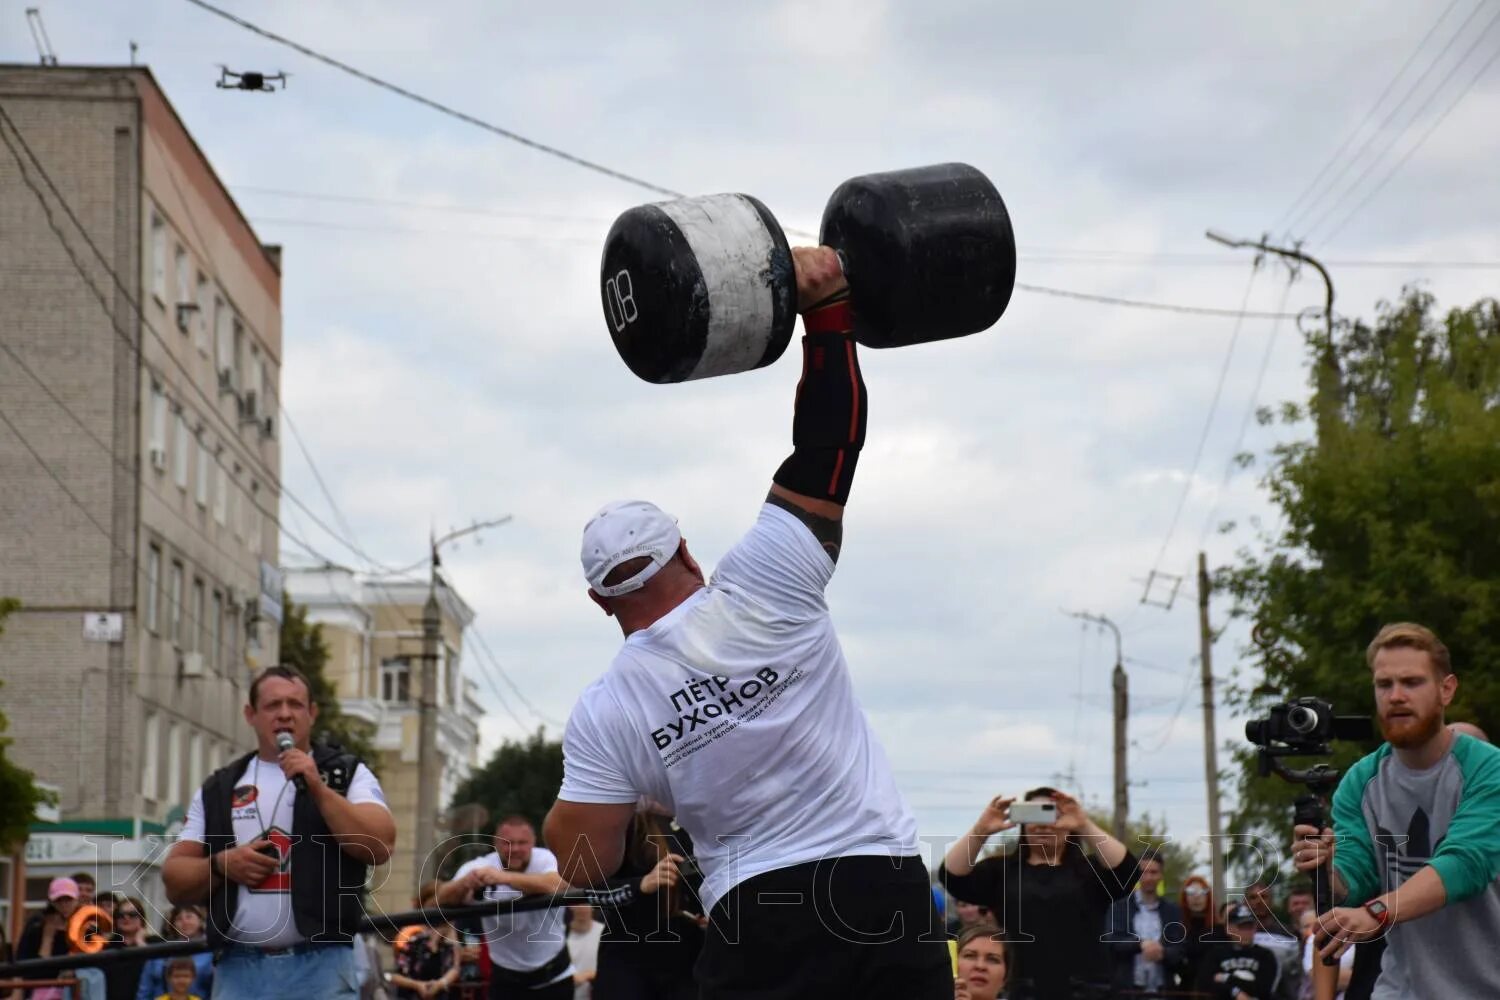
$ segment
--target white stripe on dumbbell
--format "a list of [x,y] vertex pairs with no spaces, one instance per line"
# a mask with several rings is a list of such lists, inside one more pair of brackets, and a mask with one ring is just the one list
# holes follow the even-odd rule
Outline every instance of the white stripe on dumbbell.
[[739,194],[721,194],[664,203],[658,205],[680,229],[697,261],[705,283],[710,314],[705,348],[689,379],[752,369],[765,353],[773,332],[774,304],[768,276],[769,261],[776,244],[753,205]]

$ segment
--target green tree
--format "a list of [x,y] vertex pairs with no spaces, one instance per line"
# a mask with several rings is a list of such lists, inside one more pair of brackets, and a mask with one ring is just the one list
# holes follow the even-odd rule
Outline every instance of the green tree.
[[[1244,714],[1261,715],[1271,704],[1313,694],[1331,700],[1341,714],[1371,714],[1374,699],[1363,651],[1383,623],[1414,620],[1433,629],[1450,648],[1461,685],[1448,718],[1472,720],[1500,732],[1500,392],[1500,307],[1493,299],[1438,315],[1431,296],[1409,289],[1397,303],[1382,303],[1373,327],[1357,321],[1339,334],[1336,350],[1314,338],[1315,387],[1306,405],[1284,404],[1277,414],[1264,410],[1261,422],[1313,427],[1313,437],[1278,446],[1263,482],[1283,518],[1277,534],[1261,536],[1262,552],[1241,551],[1235,565],[1217,574],[1216,583],[1233,597],[1233,614],[1254,622],[1253,640],[1229,690],[1229,701]],[[1241,807],[1233,830],[1285,839],[1292,800],[1302,789],[1256,774],[1249,746],[1237,751]],[[1332,763],[1346,765],[1378,744],[1339,745]]]
[[[544,818],[554,802],[563,777],[562,742],[547,739],[540,727],[536,732],[522,741],[506,740],[483,766],[471,774],[456,790],[452,812],[478,804],[494,822],[510,814],[528,817],[540,834]],[[471,835],[475,843],[488,843],[492,828],[489,824],[477,824],[481,827]]]
[[[6,758],[6,749],[13,741],[3,736],[9,725],[4,715],[0,712],[0,853],[4,853],[27,838],[30,824],[34,819],[37,807],[49,801],[49,795],[35,784],[33,773],[18,766]],[[0,634],[3,634],[3,623],[7,616],[21,606],[14,598],[0,598]]]
[[280,632],[280,663],[300,670],[309,679],[311,699],[318,709],[318,717],[313,730],[314,739],[323,738],[338,744],[362,758],[372,771],[378,770],[378,758],[372,743],[374,729],[369,723],[342,713],[334,682],[327,676],[328,648],[323,638],[321,624],[308,624],[306,607],[287,601]]

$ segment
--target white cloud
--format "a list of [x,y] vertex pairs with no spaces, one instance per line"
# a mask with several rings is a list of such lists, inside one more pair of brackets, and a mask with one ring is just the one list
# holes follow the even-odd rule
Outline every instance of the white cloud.
[[[599,317],[597,248],[612,217],[650,195],[413,106],[171,0],[49,7],[51,34],[72,62],[118,61],[133,37],[215,166],[235,184],[503,209],[513,218],[239,194],[248,215],[354,229],[259,223],[262,237],[285,243],[285,399],[363,545],[391,564],[416,559],[430,527],[512,512],[516,520],[446,564],[507,671],[547,715],[565,717],[578,690],[608,664],[619,635],[583,598],[575,547],[582,518],[609,497],[645,495],[679,514],[693,548],[710,565],[746,526],[788,444],[795,360],[750,375],[674,387],[645,386],[619,365]],[[755,192],[789,225],[815,228],[829,190],[854,173],[961,158],[989,172],[1005,195],[1022,247],[1204,254],[1206,226],[1254,236],[1272,226],[1436,14],[1398,3],[1226,8],[1186,3],[1075,12],[1045,6],[812,4],[519,8],[480,3],[281,3],[235,7],[269,27],[514,130],[681,190]],[[927,831],[967,824],[994,783],[1017,789],[1050,780],[1071,762],[1090,796],[1108,797],[1108,712],[1099,706],[1114,653],[1058,608],[1103,610],[1126,622],[1126,654],[1187,669],[1198,648],[1191,577],[1170,612],[1138,604],[1194,452],[1233,321],[1052,299],[1020,291],[997,329],[960,341],[864,355],[871,396],[870,439],[849,513],[849,544],[829,596],[861,693]],[[1486,80],[1328,251],[1330,258],[1497,259],[1494,112],[1500,89]],[[1221,483],[1271,323],[1248,320],[1180,526],[1159,569],[1190,574],[1202,523],[1264,510],[1253,469]],[[1022,257],[1021,280],[1122,297],[1236,307],[1249,269],[1157,260],[1043,262]],[[1195,696],[1166,739],[1136,750],[1134,800],[1191,836],[1203,828]],[[1340,313],[1361,316],[1417,278],[1449,305],[1486,293],[1491,272],[1334,268]],[[1306,383],[1296,331],[1285,323],[1259,400],[1300,397]],[[288,90],[265,96],[215,91],[213,64],[293,71]],[[1132,670],[1132,692],[1177,702],[1182,676]],[[1267,268],[1251,289],[1250,308],[1279,309],[1285,272]],[[322,510],[316,485],[293,448],[284,475],[298,497]],[[520,732],[485,683],[486,741]],[[1321,302],[1322,289],[1307,275],[1285,300],[1290,311]],[[1170,704],[1136,719],[1141,733],[1164,731]],[[1216,562],[1248,535],[1206,538]],[[1223,673],[1236,658],[1234,632],[1218,648]],[[1252,427],[1247,442],[1261,448],[1279,433]],[[11,35],[4,57],[32,58]]]

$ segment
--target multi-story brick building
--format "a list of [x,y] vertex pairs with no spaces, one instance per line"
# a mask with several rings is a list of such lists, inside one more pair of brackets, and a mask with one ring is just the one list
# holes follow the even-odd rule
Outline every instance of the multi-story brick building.
[[[281,361],[280,252],[262,244],[148,70],[143,68],[0,66],[0,415],[0,595],[22,601],[0,638],[0,704],[10,721],[10,757],[59,790],[59,823],[36,827],[27,849],[26,898],[35,905],[49,876],[99,864],[101,889],[124,880],[183,810],[207,772],[248,746],[250,732],[240,715],[251,670],[276,659],[280,593],[278,572],[280,469],[278,391]],[[149,864],[141,892],[157,892]]]
[[[424,610],[430,591],[426,581],[375,578],[338,567],[285,570],[287,599],[307,608],[308,622],[319,625],[330,652],[325,674],[335,682],[342,711],[373,724],[378,759],[372,762],[397,823],[397,843],[391,861],[373,874],[373,901],[386,910],[402,910],[411,903],[420,867],[415,856],[419,774],[418,737]],[[473,622],[474,612],[450,586],[437,586],[440,625],[436,667],[437,693],[438,809],[448,808],[459,784],[477,764],[479,707],[474,680],[463,675],[463,632]]]

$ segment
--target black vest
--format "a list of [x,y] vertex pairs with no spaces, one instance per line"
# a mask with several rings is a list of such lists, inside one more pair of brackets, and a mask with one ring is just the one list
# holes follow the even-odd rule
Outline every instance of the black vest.
[[[312,941],[351,941],[365,912],[363,902],[370,867],[346,854],[334,838],[310,795],[300,794],[294,798],[290,856],[292,910],[297,931]],[[255,754],[247,754],[212,774],[202,787],[205,839],[211,856],[237,845],[231,816],[234,785]],[[231,927],[241,886],[225,879],[222,884],[211,884],[206,932],[209,945],[216,951],[231,943],[224,935]],[[345,796],[360,759],[336,745],[317,744],[311,752],[323,782],[339,794]]]

